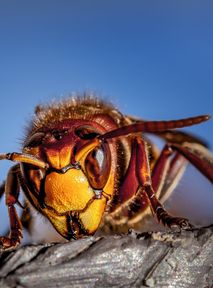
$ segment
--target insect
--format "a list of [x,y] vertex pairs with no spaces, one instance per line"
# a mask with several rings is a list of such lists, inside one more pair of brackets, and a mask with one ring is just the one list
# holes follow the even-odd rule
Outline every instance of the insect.
[[[156,219],[169,227],[176,226],[183,228],[191,227],[188,220],[183,218],[174,217],[167,212],[159,201],[160,196],[167,194],[178,180],[182,167],[186,164],[186,159],[202,173],[213,183],[213,157],[199,138],[175,129],[197,124],[210,119],[206,115],[178,120],[166,121],[146,121],[123,115],[114,106],[99,99],[86,96],[81,98],[69,98],[61,102],[36,107],[35,116],[28,128],[21,153],[15,153],[0,154],[0,160],[6,159],[17,162],[9,171],[6,180],[0,188],[1,194],[5,193],[10,222],[10,232],[8,236],[0,237],[0,242],[4,249],[14,248],[20,243],[22,236],[22,225],[16,211],[15,204],[19,205],[24,209],[19,200],[20,188],[24,192],[28,205],[31,205],[48,219],[60,235],[67,239],[75,239],[94,234],[101,225],[118,226],[124,224],[133,225],[141,219],[149,206]],[[149,139],[146,133],[153,133],[164,139],[166,143],[162,151],[158,152]]]

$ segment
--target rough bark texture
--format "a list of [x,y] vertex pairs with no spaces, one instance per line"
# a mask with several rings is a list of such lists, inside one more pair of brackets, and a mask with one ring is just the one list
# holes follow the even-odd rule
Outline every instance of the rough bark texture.
[[197,287],[201,288],[213,287],[213,228],[203,228],[198,230],[177,232],[164,232],[146,233],[139,235],[133,233],[130,235],[98,237],[91,237],[63,244],[56,244],[34,245],[22,247],[14,251],[1,253],[0,260],[1,265],[0,270],[0,287],[40,287],[144,287],[175,287],[173,288]]

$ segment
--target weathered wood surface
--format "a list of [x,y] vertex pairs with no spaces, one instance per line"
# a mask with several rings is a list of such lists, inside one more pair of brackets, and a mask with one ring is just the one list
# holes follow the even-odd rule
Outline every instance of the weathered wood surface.
[[0,260],[0,287],[17,287],[21,288],[32,287],[38,288],[53,287],[160,287],[180,288],[191,287],[201,288],[213,287],[213,228],[203,228],[199,230],[178,232],[169,232],[147,233],[143,234],[139,237],[134,233],[130,235],[98,237],[91,237],[63,244],[52,244],[29,246],[22,247],[14,251],[1,253]]

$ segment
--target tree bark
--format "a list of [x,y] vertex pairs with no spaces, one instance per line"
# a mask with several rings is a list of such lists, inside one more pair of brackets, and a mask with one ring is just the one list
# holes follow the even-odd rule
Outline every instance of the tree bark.
[[53,244],[31,245],[25,246],[9,252],[2,252],[0,256],[0,287],[17,287],[21,288],[32,287],[36,288],[57,287],[132,287],[168,287],[173,288],[197,287],[202,288],[213,287],[213,228],[209,227],[190,231],[174,232],[157,232],[138,234],[133,232],[128,235],[96,237],[90,237],[62,244]]

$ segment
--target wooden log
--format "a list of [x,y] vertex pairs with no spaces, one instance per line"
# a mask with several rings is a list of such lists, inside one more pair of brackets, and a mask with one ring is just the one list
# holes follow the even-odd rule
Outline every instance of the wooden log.
[[1,252],[0,259],[0,288],[16,287],[23,288],[31,287],[35,288],[58,287],[131,287],[165,287],[176,288],[197,287],[202,288],[213,287],[213,228],[209,227],[190,231],[174,232],[175,231],[137,234],[133,232],[127,235],[96,237],[90,237],[62,244],[53,244],[31,245],[25,246],[9,252]]

